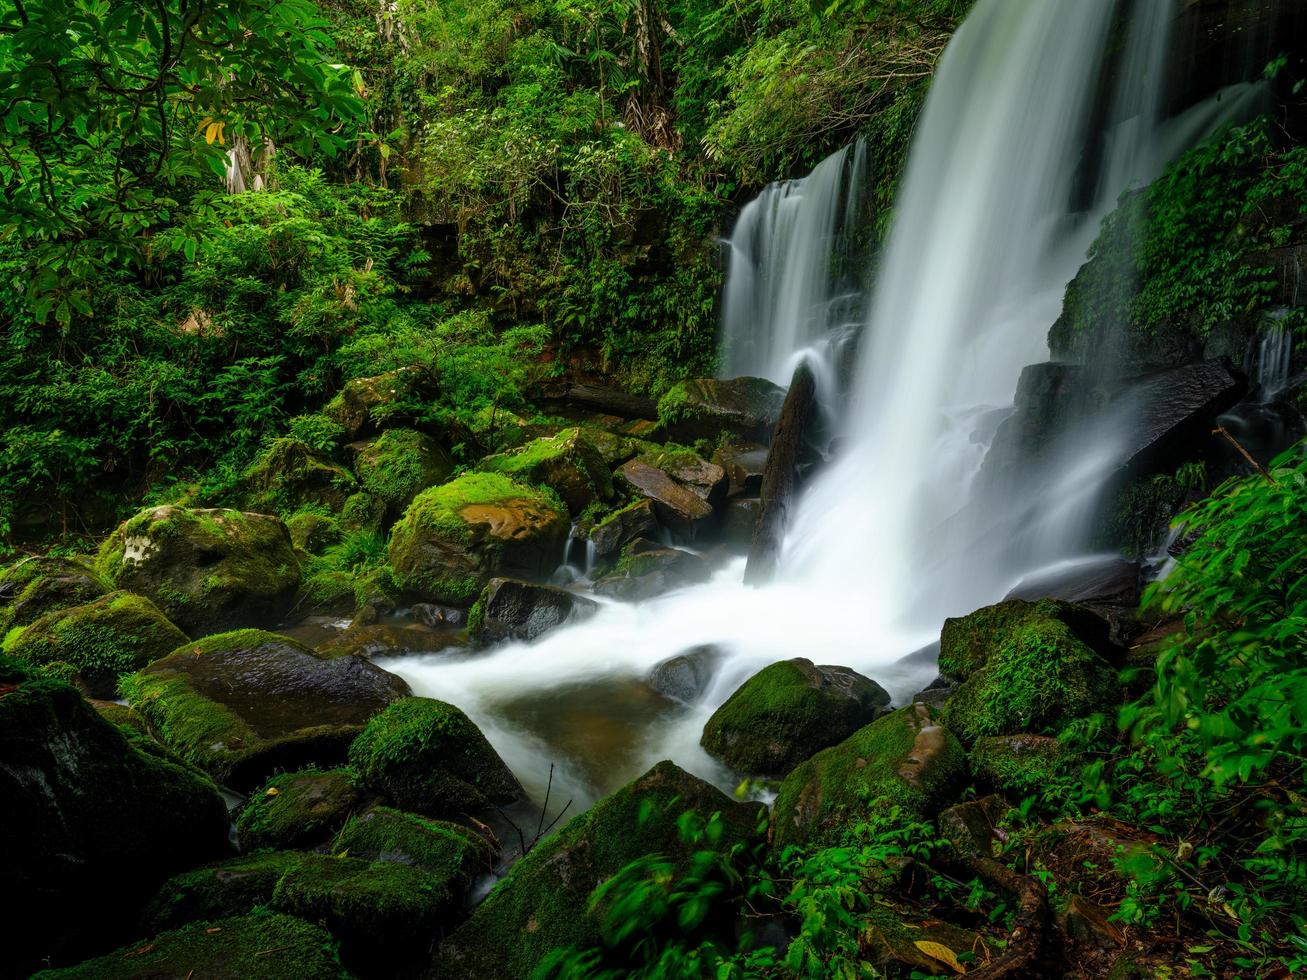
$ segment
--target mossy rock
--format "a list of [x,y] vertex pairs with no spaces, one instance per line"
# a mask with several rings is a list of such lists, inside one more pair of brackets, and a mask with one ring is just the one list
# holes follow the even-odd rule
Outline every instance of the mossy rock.
[[320,555],[327,549],[341,540],[341,528],[338,519],[315,510],[306,510],[294,514],[285,521],[295,550],[312,555]]
[[340,524],[344,531],[358,532],[362,531],[381,532],[386,522],[387,509],[384,501],[370,493],[362,491],[351,496],[345,503],[339,517]]
[[625,546],[638,538],[656,539],[660,528],[650,499],[640,499],[608,514],[590,529],[588,536],[594,547],[596,561],[604,562],[615,560]]
[[1065,772],[1070,762],[1069,754],[1056,738],[1029,734],[984,737],[976,740],[969,753],[970,767],[975,780],[996,790],[1023,796],[1039,793]]
[[283,613],[293,598],[300,583],[300,568],[286,525],[276,517],[223,509],[194,510],[165,506],[144,510],[118,527],[101,548],[96,569],[116,587],[148,596],[183,631],[193,635],[256,624],[266,617]]
[[547,576],[559,563],[569,527],[567,511],[552,494],[536,490],[496,473],[472,473],[419,494],[393,529],[389,549],[390,565],[397,583],[408,592],[429,600],[467,605],[474,601],[486,583],[496,576],[537,579]]
[[459,816],[517,800],[524,795],[520,784],[475,724],[457,707],[429,698],[407,698],[397,701],[375,717],[349,748],[349,759],[363,786],[389,799],[400,808],[432,817]]
[[896,806],[902,821],[928,820],[949,803],[965,782],[966,754],[955,736],[937,722],[927,705],[915,704],[882,717],[839,744],[822,751],[793,770],[782,783],[773,811],[773,838],[775,845],[838,842],[847,830],[876,813],[887,814]]
[[55,610],[86,604],[108,593],[113,587],[88,564],[71,559],[48,556],[36,556],[21,559],[0,572],[0,637],[15,626],[24,626]]
[[639,601],[649,599],[681,587],[704,582],[711,576],[711,567],[700,555],[681,549],[665,547],[642,537],[627,544],[613,569],[595,582],[594,591],[599,594],[629,601]]
[[350,743],[376,713],[410,692],[403,680],[356,656],[328,658],[287,637],[254,629],[211,636],[187,645],[122,681],[122,692],[132,707],[147,718],[162,739],[184,759],[238,790],[252,790],[273,772],[313,765],[330,766],[343,761]]
[[446,482],[454,474],[455,464],[446,451],[431,437],[411,429],[389,429],[361,449],[355,460],[355,469],[362,487],[385,505],[387,512],[394,517],[400,516],[421,491]]
[[1083,642],[1100,653],[1112,652],[1109,623],[1096,613],[1084,607],[1054,599],[1040,599],[1034,602],[1018,599],[1013,599],[980,609],[966,616],[946,619],[942,629],[939,656],[939,674],[963,680],[986,665],[1003,646],[1012,630],[1032,621],[1049,620],[1062,622]]
[[704,726],[701,743],[705,750],[745,774],[780,778],[817,752],[841,741],[887,712],[891,696],[875,682],[845,667],[818,666],[802,658],[773,663],[748,679],[713,714]]
[[49,955],[62,962],[104,946],[128,928],[158,883],[182,868],[217,858],[229,850],[227,808],[211,781],[158,755],[142,751],[123,731],[100,716],[72,686],[35,676],[15,661],[0,659],[0,823],[0,840],[6,841],[5,858],[0,863],[0,888],[15,899],[7,916],[6,964],[20,974]]
[[306,858],[304,853],[292,851],[262,851],[257,853],[213,863],[175,875],[160,886],[141,919],[145,930],[151,934],[178,928],[196,920],[215,919],[242,915],[269,905],[280,880],[300,867]]
[[677,830],[678,817],[690,810],[706,820],[713,813],[721,813],[723,833],[717,847],[722,850],[756,840],[765,811],[761,804],[735,803],[715,788],[666,761],[574,819],[519,860],[468,920],[439,947],[432,974],[444,978],[525,980],[551,950],[572,946],[583,950],[601,944],[598,924],[586,908],[591,891],[636,859],[655,852],[670,857],[675,874],[688,870],[692,848],[683,843]]
[[349,976],[336,957],[334,943],[325,929],[290,915],[261,914],[193,923],[71,968],[44,971],[36,975],[45,980],[240,980],[348,980]]
[[557,494],[573,515],[577,515],[595,502],[613,500],[614,491],[610,467],[600,452],[578,428],[568,428],[551,437],[536,439],[519,448],[483,459],[476,468],[483,472],[498,473],[527,484],[547,486]]
[[333,843],[333,850],[358,858],[376,861],[393,861],[413,866],[438,875],[461,894],[481,875],[492,870],[494,849],[488,841],[468,828],[453,823],[428,819],[418,815],[383,806],[375,806],[348,821]]
[[983,736],[1012,735],[1021,733],[1056,734],[1069,722],[1108,709],[1122,695],[1116,669],[1081,641],[1064,622],[1054,619],[1034,618],[1006,629],[996,652],[953,693],[944,707],[943,722],[968,744]]
[[702,439],[715,443],[728,434],[747,441],[767,444],[784,405],[785,390],[766,379],[743,377],[729,380],[709,379],[687,380],[672,387],[659,402],[658,411],[661,423],[671,438],[687,444]]
[[313,770],[279,774],[269,779],[263,788],[251,794],[237,817],[236,830],[242,850],[307,848],[315,846],[337,832],[362,804],[363,794],[354,786],[354,774],[345,768],[321,771]]
[[352,441],[376,432],[389,425],[402,425],[411,420],[417,407],[429,398],[433,386],[430,376],[416,367],[407,367],[370,377],[351,380],[323,409],[323,414],[342,427],[346,441]]
[[146,598],[126,592],[113,592],[87,604],[50,612],[26,627],[18,628],[7,634],[1,647],[4,653],[37,666],[60,662],[70,665],[75,670],[78,681],[92,696],[106,698],[116,697],[119,678],[133,672],[166,655],[188,641],[187,637]]
[[353,474],[303,442],[289,438],[280,438],[268,445],[243,475],[247,506],[253,509],[282,513],[314,504],[337,512],[357,489],[357,483]]
[[594,426],[583,426],[579,428],[583,437],[597,450],[610,470],[633,458],[640,453],[654,448],[655,444],[643,440],[622,435]]
[[564,589],[505,578],[494,578],[486,585],[468,618],[469,634],[476,639],[490,642],[508,639],[530,641],[569,621],[592,615],[598,608],[597,603],[586,597]]

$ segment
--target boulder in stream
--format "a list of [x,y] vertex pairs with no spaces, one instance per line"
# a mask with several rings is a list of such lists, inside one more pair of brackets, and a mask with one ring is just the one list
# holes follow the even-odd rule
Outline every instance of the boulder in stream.
[[551,437],[535,439],[519,448],[485,458],[477,466],[478,471],[501,474],[526,484],[547,486],[555,492],[574,516],[595,502],[612,500],[614,495],[611,471],[604,457],[579,428],[568,428]]
[[646,539],[637,539],[627,545],[613,570],[595,583],[594,590],[597,594],[630,601],[639,601],[652,598],[677,588],[706,581],[711,576],[711,569],[703,558],[689,551],[662,546]]
[[784,389],[765,379],[743,377],[728,380],[712,379],[695,379],[678,383],[664,395],[658,406],[659,416],[672,439],[688,443],[701,439],[716,443],[723,434],[758,443],[767,442],[780,414],[785,395]]
[[686,704],[695,704],[708,688],[724,655],[720,649],[713,645],[703,645],[662,661],[653,668],[649,675],[647,682],[650,688],[665,697]]
[[632,491],[650,501],[660,524],[687,540],[692,540],[713,525],[715,515],[713,506],[702,496],[678,482],[661,469],[639,459],[632,459],[618,469],[618,477]]
[[469,617],[469,634],[482,641],[493,642],[509,639],[530,641],[574,618],[592,615],[599,606],[594,600],[560,588],[534,584],[507,578],[494,578],[486,585]]
[[611,513],[591,528],[588,537],[594,548],[596,561],[606,561],[618,555],[622,548],[637,538],[657,538],[659,527],[652,501],[647,498],[642,498]]

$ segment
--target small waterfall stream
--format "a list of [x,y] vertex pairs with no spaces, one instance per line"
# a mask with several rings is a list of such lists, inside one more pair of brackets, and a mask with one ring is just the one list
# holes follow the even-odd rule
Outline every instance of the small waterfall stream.
[[[604,602],[597,615],[528,644],[511,644],[465,658],[435,655],[388,661],[419,693],[457,703],[478,723],[534,796],[542,796],[551,761],[559,764],[553,790],[583,806],[664,757],[725,787],[734,779],[698,747],[706,716],[749,675],[772,661],[798,656],[855,668],[903,699],[933,677],[933,663],[906,656],[937,639],[942,619],[997,600],[1031,568],[1076,557],[1078,520],[1092,506],[1096,482],[1114,463],[1110,424],[1088,432],[1057,474],[1053,492],[1031,490],[1017,475],[998,492],[973,496],[975,477],[1024,366],[1047,359],[1046,333],[1102,219],[1124,189],[1151,179],[1172,159],[1222,122],[1246,112],[1258,93],[1242,86],[1171,119],[1159,118],[1171,23],[1180,0],[1130,4],[1128,24],[1116,33],[1116,0],[980,0],[942,58],[918,128],[873,298],[833,271],[833,256],[856,213],[863,154],[858,146],[838,152],[804,179],[771,186],[742,213],[731,238],[732,259],[723,321],[725,373],[754,373],[787,383],[794,362],[866,306],[859,365],[844,420],[841,456],[804,495],[773,586],[744,588],[742,558],[722,568],[710,582],[639,604]],[[658,662],[706,643],[718,648],[721,666],[697,706],[676,706],[649,693],[642,680]],[[1114,87],[1103,93],[1104,63],[1115,58]]]

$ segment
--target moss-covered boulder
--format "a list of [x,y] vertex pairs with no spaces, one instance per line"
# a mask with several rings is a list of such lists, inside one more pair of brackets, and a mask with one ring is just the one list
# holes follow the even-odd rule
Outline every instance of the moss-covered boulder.
[[889,710],[890,695],[874,681],[844,667],[817,666],[802,658],[773,663],[747,680],[707,719],[700,744],[710,753],[739,771],[752,775],[781,777],[818,751],[842,741]]
[[615,560],[626,545],[639,538],[657,539],[659,526],[651,500],[646,498],[637,500],[607,515],[590,529],[588,536],[593,547],[596,561],[603,562]]
[[114,586],[147,596],[181,629],[193,635],[257,623],[266,617],[282,614],[295,595],[302,574],[285,524],[275,517],[223,509],[194,510],[169,506],[146,509],[118,527],[101,547],[96,568]]
[[130,705],[148,719],[167,745],[218,780],[244,791],[260,786],[272,772],[312,765],[330,766],[343,761],[350,742],[386,706],[410,693],[404,681],[360,657],[325,657],[287,637],[256,630],[244,630],[209,637],[187,645],[122,681],[122,690]]
[[552,496],[495,473],[472,473],[419,494],[393,529],[389,549],[390,564],[399,585],[409,592],[431,600],[470,605],[490,579],[497,576],[537,579],[547,576],[560,561],[569,526],[566,509]]
[[610,501],[614,494],[610,467],[599,450],[579,428],[568,428],[551,437],[536,439],[519,448],[488,457],[479,463],[477,469],[484,472],[499,473],[524,483],[550,487],[575,515],[597,501]]
[[969,753],[970,768],[976,781],[997,790],[1022,796],[1037,793],[1065,771],[1071,760],[1071,755],[1055,737],[1027,734],[978,738]]
[[279,774],[269,779],[262,789],[252,793],[240,811],[236,823],[238,840],[242,850],[309,848],[315,846],[337,832],[362,805],[363,795],[355,786],[353,773],[345,768],[321,771],[313,770]]
[[349,975],[337,959],[332,938],[322,927],[288,915],[260,914],[233,918],[195,922],[180,929],[155,936],[71,968],[48,970],[35,975],[45,980],[182,980],[189,978],[211,980],[348,980]]
[[43,556],[35,556],[22,559],[0,571],[0,637],[12,627],[25,625],[52,611],[88,603],[110,592],[113,587],[89,565],[72,559]]
[[292,851],[262,851],[257,853],[212,863],[185,871],[170,878],[159,886],[142,918],[144,929],[152,934],[178,928],[193,921],[242,915],[270,904],[280,879],[299,869],[307,856],[303,853]]
[[448,453],[431,437],[411,429],[389,429],[360,449],[355,459],[355,470],[364,489],[383,503],[391,517],[399,517],[420,492],[448,481],[456,467]]
[[824,750],[794,769],[783,781],[773,811],[773,841],[779,846],[795,843],[837,841],[847,828],[877,812],[887,813],[891,807],[899,807],[902,821],[929,819],[950,801],[966,780],[966,754],[957,739],[936,721],[927,705],[917,704],[896,711],[866,726],[840,744]]
[[374,376],[352,380],[324,407],[323,414],[341,426],[347,442],[376,432],[389,425],[402,425],[412,420],[416,408],[429,398],[433,388],[432,380],[427,373],[415,367],[407,367]]
[[736,803],[711,786],[665,761],[638,779],[581,814],[518,861],[468,921],[439,947],[432,975],[447,978],[522,980],[530,976],[548,951],[571,946],[583,949],[598,945],[601,939],[595,918],[586,910],[590,892],[637,858],[654,852],[670,857],[676,874],[686,871],[693,848],[683,843],[677,831],[677,819],[690,810],[705,818],[720,812],[723,834],[717,845],[722,849],[754,840],[766,812],[760,804]]
[[494,849],[487,839],[458,824],[430,819],[384,806],[374,806],[348,822],[334,841],[334,850],[358,858],[377,861],[392,861],[410,865],[438,875],[460,894],[480,876],[492,870]]
[[391,705],[373,719],[350,747],[349,760],[364,787],[384,796],[400,808],[433,817],[458,816],[513,801],[524,796],[520,784],[475,724],[459,708],[431,698],[406,698]]
[[278,513],[296,510],[307,505],[319,505],[336,512],[358,488],[353,474],[303,442],[289,438],[280,438],[268,445],[243,475],[246,506],[256,510]]
[[342,532],[339,520],[318,510],[309,509],[298,512],[290,516],[286,522],[293,546],[296,550],[312,555],[321,555],[326,549],[340,541]]
[[489,642],[510,639],[530,641],[574,618],[588,616],[598,609],[597,603],[586,597],[563,589],[504,578],[495,578],[490,581],[482,592],[469,618],[469,630],[476,639]]
[[980,609],[966,616],[946,619],[941,634],[939,657],[939,673],[962,680],[985,666],[1002,647],[1011,630],[1032,621],[1047,620],[1062,622],[1084,643],[1100,653],[1111,653],[1109,623],[1096,613],[1084,607],[1055,599],[1045,598],[1032,602],[1019,599],[1013,599]]
[[32,675],[14,661],[0,658],[0,841],[4,841],[0,872],[0,892],[11,898],[6,920],[5,963],[19,974],[49,955],[62,963],[103,946],[129,927],[154,888],[176,870],[219,857],[227,851],[227,812],[213,783],[184,767],[140,750],[119,728],[102,718],[70,685]]
[[1006,629],[998,638],[998,646],[983,666],[971,672],[945,704],[942,721],[967,744],[981,737],[1025,733],[1056,734],[1069,722],[1106,709],[1120,699],[1122,689],[1115,668],[1082,642],[1063,621],[1055,619],[1032,618]]
[[785,390],[766,379],[744,377],[729,380],[695,379],[682,382],[669,390],[658,403],[659,417],[671,438],[686,444],[701,439],[716,443],[724,433],[744,440],[766,444],[779,417],[785,398]]
[[48,613],[27,626],[13,629],[5,637],[0,651],[38,667],[61,661],[75,669],[77,681],[94,697],[115,698],[120,677],[129,674],[166,655],[187,641],[187,637],[146,598],[126,592],[114,592],[86,604]]
[[595,582],[594,589],[599,594],[629,601],[645,600],[688,585],[704,582],[711,576],[711,569],[707,561],[697,554],[681,549],[666,547],[642,537],[629,543],[611,570]]

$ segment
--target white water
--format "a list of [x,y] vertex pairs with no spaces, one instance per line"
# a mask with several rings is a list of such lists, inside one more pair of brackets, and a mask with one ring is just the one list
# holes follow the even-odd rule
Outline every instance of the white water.
[[[455,702],[472,716],[538,800],[551,762],[559,763],[554,792],[583,805],[665,757],[724,786],[733,780],[696,745],[704,719],[741,681],[766,663],[799,655],[872,675],[900,700],[931,679],[933,664],[901,659],[936,639],[942,619],[999,599],[1028,571],[1074,555],[1079,525],[1093,503],[1096,480],[1114,464],[1110,425],[1086,434],[1052,494],[1035,495],[1018,480],[998,494],[972,501],[971,484],[1023,366],[1047,358],[1045,334],[1103,216],[1130,183],[1151,179],[1167,161],[1253,97],[1241,90],[1165,123],[1155,117],[1173,1],[1136,4],[1106,135],[1089,132],[1115,0],[980,0],[942,59],[921,121],[870,315],[846,425],[845,454],[804,497],[775,584],[762,590],[742,587],[742,560],[721,571],[711,583],[639,605],[608,604],[596,616],[530,644],[514,644],[462,660],[440,655],[389,663],[418,693]],[[738,225],[732,242],[785,243],[788,251],[743,266],[768,269],[766,290],[755,280],[732,283],[754,303],[756,371],[784,381],[792,358],[831,325],[819,315],[830,262],[817,226],[828,229],[841,194],[829,190],[848,162],[839,154],[801,184],[770,189],[769,204]],[[633,693],[656,662],[708,642],[727,655],[712,687],[694,709],[652,706]],[[1077,170],[1089,156],[1103,161],[1087,195]],[[797,209],[765,233],[760,226],[767,214],[778,219],[793,197]],[[556,715],[544,720],[540,703],[553,703]]]

